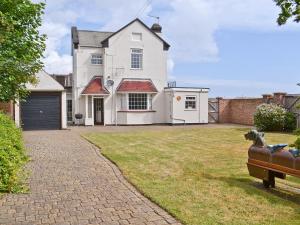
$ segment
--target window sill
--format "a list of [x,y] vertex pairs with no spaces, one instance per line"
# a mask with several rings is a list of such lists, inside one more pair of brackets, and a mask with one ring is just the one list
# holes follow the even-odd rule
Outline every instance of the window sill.
[[89,64],[92,66],[103,66],[103,64]]
[[120,110],[117,112],[131,113],[146,113],[157,112],[154,110]]
[[144,69],[142,68],[130,68],[130,70],[139,70],[139,71]]

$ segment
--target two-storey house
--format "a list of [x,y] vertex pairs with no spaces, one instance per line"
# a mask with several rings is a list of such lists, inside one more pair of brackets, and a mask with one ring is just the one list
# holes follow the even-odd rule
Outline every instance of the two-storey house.
[[50,75],[43,70],[36,74],[38,82],[36,85],[25,85],[31,92],[25,101],[13,105],[9,108],[13,113],[16,124],[26,130],[63,129],[72,124],[95,125],[99,124],[108,125],[169,124],[192,124],[208,123],[208,88],[177,87],[167,84],[167,53],[170,46],[161,36],[162,27],[156,23],[150,28],[137,18],[116,32],[104,32],[79,30],[75,27],[71,28],[72,39],[73,73],[65,75],[57,74]]
[[[179,123],[186,120],[180,118],[176,119],[173,114],[174,103],[182,102],[182,107],[183,117],[190,117],[190,111],[197,111],[195,123],[207,123],[207,95],[208,89],[190,88],[180,89],[181,95],[179,99],[177,88],[167,88],[167,55],[170,45],[162,38],[161,33],[162,29],[159,24],[155,24],[150,28],[138,19],[136,19],[115,32],[105,32],[80,30],[72,26],[73,85],[72,88],[72,106],[73,118],[76,123],[87,125],[94,125],[98,124],[111,125],[150,124],[173,123]],[[204,115],[200,120],[200,110]],[[204,94],[202,98],[199,93]],[[204,100],[200,103],[201,98]]]

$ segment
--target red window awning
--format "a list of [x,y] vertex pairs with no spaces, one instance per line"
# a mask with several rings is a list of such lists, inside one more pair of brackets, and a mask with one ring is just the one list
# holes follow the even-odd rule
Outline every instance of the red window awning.
[[156,93],[158,92],[151,80],[131,80],[127,79],[129,80],[122,80],[117,89],[117,92],[122,92],[147,93]]
[[103,78],[99,76],[96,76],[92,78],[92,79],[89,83],[85,88],[82,93],[84,95],[108,95],[109,93],[105,87],[103,85]]

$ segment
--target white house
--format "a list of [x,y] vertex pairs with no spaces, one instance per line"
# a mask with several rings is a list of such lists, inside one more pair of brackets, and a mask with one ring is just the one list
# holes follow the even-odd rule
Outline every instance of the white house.
[[[72,108],[73,120],[77,123],[88,125],[102,124],[105,125],[125,125],[179,123],[208,123],[208,88],[167,88],[167,55],[170,45],[162,38],[161,33],[162,27],[156,23],[150,28],[138,19],[136,19],[115,32],[103,32],[82,30],[72,27],[73,84],[72,87]],[[82,114],[82,119],[78,119],[78,114]]]
[[27,89],[32,91],[26,100],[14,105],[14,117],[17,125],[26,130],[59,129],[67,129],[67,123],[72,124],[95,125],[99,124],[106,125],[135,125],[158,124],[203,124],[208,123],[208,88],[196,88],[168,86],[167,73],[167,55],[170,45],[162,38],[161,33],[162,28],[159,24],[155,24],[150,28],[137,18],[116,32],[104,32],[80,30],[72,26],[72,40],[73,74],[61,75],[50,75],[44,71],[40,71],[37,75],[38,85],[27,85]]

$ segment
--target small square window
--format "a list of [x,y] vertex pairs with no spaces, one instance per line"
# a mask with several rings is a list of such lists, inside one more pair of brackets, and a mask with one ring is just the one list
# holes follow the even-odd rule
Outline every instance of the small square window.
[[142,41],[142,33],[138,33],[134,32],[132,34],[132,40],[135,41]]
[[96,65],[101,65],[103,63],[102,56],[101,54],[92,54],[91,59],[91,64]]
[[186,96],[185,103],[185,109],[193,110],[196,109],[196,96]]

